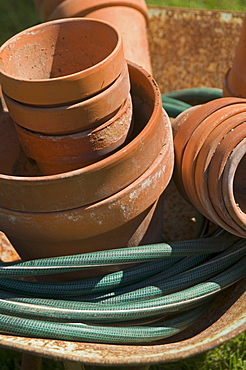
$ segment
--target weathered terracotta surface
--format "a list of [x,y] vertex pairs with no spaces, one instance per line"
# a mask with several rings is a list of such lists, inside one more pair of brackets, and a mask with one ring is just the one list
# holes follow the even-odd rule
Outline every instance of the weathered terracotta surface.
[[[214,129],[207,137],[197,157],[197,161],[195,169],[195,185],[197,190],[197,194],[201,200],[201,205],[206,203],[206,210],[203,206],[203,212],[209,214],[215,223],[220,222],[222,226],[224,222],[222,219],[223,215],[226,211],[228,218],[229,216],[225,209],[222,213],[222,218],[217,214],[218,211],[220,215],[221,206],[219,206],[216,213],[214,207],[211,201],[206,180],[208,176],[208,171],[212,172],[212,166],[210,169],[210,164],[214,154],[216,150],[224,136],[224,132],[228,132],[236,127],[237,123],[241,123],[242,118],[242,114],[240,114],[240,110],[236,115],[236,104],[234,107],[235,112],[233,116],[233,110],[231,110],[232,115],[228,114],[227,119],[223,121],[223,130],[220,125],[214,128]],[[218,196],[213,197],[213,203],[218,200]],[[224,111],[230,109],[230,107],[222,108],[223,112]],[[238,228],[238,224],[234,223],[234,228]],[[223,201],[220,199],[219,203],[223,205]],[[222,169],[218,169],[217,173]],[[229,222],[233,222],[232,218]],[[242,107],[244,105],[239,105]],[[227,229],[229,226],[227,224]],[[214,176],[217,178],[217,175]]]
[[120,74],[125,64],[122,39],[117,29],[110,25],[96,20],[73,18],[44,23],[30,28],[18,34],[3,44],[0,50],[0,81],[4,92],[13,99],[23,103],[37,105],[53,105],[79,101],[94,95],[109,86]]
[[234,96],[246,98],[246,40],[246,15],[242,26],[240,38],[236,48],[235,55],[231,66],[225,75],[223,90],[223,96]]
[[152,71],[149,50],[147,30],[148,10],[144,0],[86,0],[82,1],[78,0],[67,0],[60,3],[54,10],[47,19],[49,20],[53,19],[69,17],[83,17],[96,19],[105,21],[115,26],[120,32],[123,38],[124,48],[124,52],[127,59],[143,67],[151,73]]
[[[245,137],[245,126],[244,122],[246,118],[246,100],[234,98],[222,98],[205,104],[194,109],[188,110],[186,113],[179,116],[173,121],[174,133],[174,142],[176,161],[174,178],[177,182],[177,186],[181,189],[181,193],[204,215],[213,222],[219,225],[228,231],[242,237],[246,237],[245,208],[245,202],[242,195],[237,195],[237,206],[234,197],[234,189],[240,188],[242,193],[245,188],[245,178],[242,170],[238,172],[236,177],[234,177],[241,160],[244,156],[246,152],[246,147],[240,146],[240,157],[235,155],[234,150]],[[224,172],[225,167],[227,168],[226,175]],[[230,172],[231,176],[227,176]],[[236,185],[238,181],[240,185]]]
[[[245,124],[246,112],[242,118],[241,116],[241,125],[238,121],[237,124],[221,141],[211,161],[210,168],[211,174],[208,178],[208,188],[210,192],[210,198],[212,201],[217,212],[226,223],[233,229],[233,233],[246,238],[246,224],[238,220],[236,222],[236,214],[232,210],[238,208],[243,216],[243,209],[241,209],[241,205],[243,198],[238,197],[237,200],[239,202],[236,207],[233,207],[235,200],[230,193],[230,198],[232,202],[229,207],[230,211],[229,213],[225,203],[226,198],[228,203],[229,194],[222,190],[223,179],[226,180],[227,184],[225,188],[227,191],[230,183],[231,186],[233,181],[233,187],[237,188],[237,183],[234,181],[237,180],[245,190],[244,176],[241,172],[242,178],[237,177],[236,180],[233,175],[232,178],[228,178],[224,172],[225,166],[227,166],[227,172],[228,170],[228,166],[233,165],[229,170],[231,174],[235,173],[240,163],[240,158],[236,163],[231,161],[231,158],[235,157],[234,149],[236,148],[241,141],[245,139]],[[217,181],[215,185],[214,174],[216,173]],[[246,153],[246,148],[244,145],[244,156]]]
[[[138,245],[142,240],[148,227],[141,226],[152,207],[166,187],[172,175],[173,162],[172,141],[171,134],[169,143],[157,157],[147,171],[135,181],[123,190],[99,202],[87,206],[65,211],[46,213],[32,213],[11,211],[6,209],[0,208],[0,217],[1,227],[19,254],[24,260],[29,259],[71,254],[83,253],[92,251]],[[150,233],[150,240],[156,241],[155,234]],[[159,218],[159,230],[162,230],[162,219]],[[99,269],[99,275],[104,270]],[[148,218],[148,224],[152,218]],[[87,271],[86,276],[90,275]]]
[[109,120],[93,129],[72,134],[60,135],[46,135],[28,130],[16,124],[15,125],[16,130],[19,137],[22,148],[28,156],[36,161],[40,169],[44,175],[50,175],[75,170],[97,161],[112,153],[124,144],[129,136],[132,124],[132,103],[130,93],[129,96],[115,115]]
[[[73,208],[91,203],[105,198],[114,193],[119,191],[131,183],[147,169],[169,139],[167,133],[170,129],[170,123],[167,115],[163,112],[159,90],[155,82],[148,72],[137,66],[129,63],[129,72],[132,89],[131,93],[134,109],[134,129],[129,143],[115,153],[96,163],[74,171],[58,175],[37,177],[26,177],[25,172],[19,171],[17,176],[6,176],[1,170],[0,181],[0,206],[20,211],[37,212],[58,211]],[[9,147],[6,141],[5,145],[1,144],[0,148]],[[18,159],[15,168],[18,169]],[[0,169],[3,162],[0,160]],[[18,191],[21,186],[22,192]]]
[[120,76],[106,89],[92,97],[77,103],[67,105],[52,107],[48,107],[32,106],[20,103],[4,95],[5,101],[11,116],[16,123],[30,130],[46,134],[67,134],[90,129],[97,126],[110,119],[124,103],[130,91],[130,84],[127,65],[126,64]]

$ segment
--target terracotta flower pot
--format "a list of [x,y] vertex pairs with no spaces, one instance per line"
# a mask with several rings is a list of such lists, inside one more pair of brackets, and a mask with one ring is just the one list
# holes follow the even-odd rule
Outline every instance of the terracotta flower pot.
[[5,101],[13,120],[19,125],[33,131],[45,134],[56,134],[54,135],[73,133],[84,130],[87,130],[98,126],[113,117],[126,100],[130,90],[130,83],[127,65],[118,78],[106,89],[94,96],[78,103],[63,106],[49,107],[32,106],[20,103],[4,95]]
[[[234,150],[245,137],[245,130],[246,126],[245,122],[246,114],[246,110],[243,117],[241,117],[241,124],[237,122],[233,129],[222,139],[211,161],[210,168],[210,175],[207,182],[211,200],[215,209],[222,219],[226,224],[224,228],[237,235],[242,237],[246,237],[246,224],[242,222],[243,216],[245,209],[244,196],[240,196],[240,193],[237,192],[238,187],[238,183],[243,187],[245,187],[245,176],[240,177],[238,176],[234,178],[237,168],[240,168],[243,162],[241,162],[242,156],[241,157],[236,164],[230,159],[235,158]],[[239,222],[235,211],[237,207],[239,213],[243,214],[241,219]],[[231,205],[226,206],[225,202],[226,198],[228,204],[228,198],[232,201]],[[228,171],[232,174],[232,179],[225,175]],[[231,189],[232,191],[230,194],[226,194],[226,190]],[[216,173],[217,181],[215,184],[214,175]],[[244,145],[244,156],[246,153],[246,148]],[[237,200],[237,206],[235,203],[234,195]],[[222,191],[223,182],[225,191]],[[234,166],[229,169],[230,164]],[[225,174],[225,166],[227,167],[227,170]],[[227,226],[228,224],[230,228],[230,231]],[[227,184],[224,184],[226,180]]]
[[232,104],[241,103],[245,103],[244,99],[234,98],[226,98],[222,99],[218,99],[214,101],[211,101],[201,106],[195,106],[189,109],[182,113],[172,122],[172,126],[174,134],[175,163],[175,181],[180,192],[187,201],[189,198],[187,195],[183,185],[182,174],[182,162],[185,149],[190,138],[193,133],[203,120],[211,114],[219,109]]
[[95,162],[101,159],[115,150],[125,143],[130,131],[132,120],[132,107],[131,96],[129,95],[125,102],[115,115],[108,121],[93,129],[72,134],[62,135],[46,135],[28,130],[16,124],[15,126],[23,149],[28,156],[37,162],[43,174],[50,175],[74,170]]
[[[147,227],[141,227],[149,212],[153,213],[153,207],[169,182],[172,173],[173,161],[172,145],[171,141],[159,154],[149,168],[134,182],[119,192],[99,202],[86,206],[65,211],[45,213],[40,212],[32,213],[12,211],[2,208],[0,210],[0,220],[2,229],[6,234],[22,258],[28,259],[50,256],[83,253],[91,251],[136,245],[141,243]],[[159,220],[159,225],[162,229],[162,220]],[[155,240],[155,234],[150,239]],[[147,224],[151,223],[149,218]]]
[[[233,98],[232,99],[224,98],[213,102],[208,103],[186,112],[185,120],[183,115],[174,122],[175,132],[174,141],[175,153],[179,159],[178,168],[174,175],[175,181],[178,180],[178,185],[181,184],[186,198],[203,214],[213,222],[219,225],[228,231],[242,237],[246,237],[245,208],[245,200],[242,194],[245,187],[245,178],[242,174],[244,169],[245,163],[244,158],[246,151],[246,146],[241,143],[245,138],[245,130],[246,108],[246,100]],[[181,132],[189,132],[183,141],[183,146],[179,146],[182,141]],[[178,136],[179,141],[175,141]]]
[[[5,140],[1,143],[0,148],[2,156],[0,162],[0,207],[19,211],[32,212],[44,212],[61,211],[78,207],[104,199],[126,187],[144,173],[158,155],[162,147],[169,143],[171,126],[167,114],[163,111],[159,89],[148,72],[129,62],[129,72],[132,89],[131,93],[133,105],[134,128],[130,142],[122,148],[104,159],[80,169],[59,175],[35,177],[27,176],[25,163],[20,167],[18,157],[15,166],[15,172],[11,176],[7,176],[2,169],[10,156],[5,156],[5,152],[10,150],[12,144]],[[13,152],[19,151],[19,142],[17,141],[18,146],[17,150],[13,147]],[[12,130],[12,125],[8,124],[9,130]],[[14,165],[11,160],[10,168]],[[19,176],[14,176],[17,171]]]
[[[43,0],[42,7],[47,9],[45,13],[40,8],[42,20],[45,21],[52,19],[60,17],[64,18],[78,16],[84,16],[96,10],[100,9],[104,7],[121,6],[131,7],[141,12],[147,19],[148,15],[148,10],[146,4],[144,0],[89,0],[91,1],[85,0],[82,2],[79,0]],[[53,12],[48,11],[48,6],[53,8]],[[56,6],[53,5],[57,2]]]
[[72,0],[66,0],[61,2],[53,11],[49,16],[47,13],[42,13],[41,16],[43,20],[50,20],[68,17],[87,17],[105,21],[115,26],[119,30],[122,35],[124,44],[124,51],[126,59],[134,62],[143,67],[151,73],[152,70],[151,65],[149,50],[147,31],[148,10],[144,0]]
[[123,51],[122,39],[118,31],[112,26],[101,21],[77,18],[73,18],[44,23],[30,28],[16,35],[3,44],[0,50],[0,74],[2,89],[7,96],[19,102],[35,105],[52,105],[67,104],[71,102],[77,102],[94,95],[106,88],[119,76],[126,64]]
[[[239,228],[239,232],[241,232],[239,227],[232,219],[223,205],[224,203],[223,197],[221,197],[221,191],[217,192],[217,187],[213,187],[213,196],[210,197],[208,186],[208,173],[211,178],[215,175],[212,174],[214,165],[220,163],[216,158],[218,149],[224,137],[240,123],[241,125],[242,119],[245,115],[245,104],[240,104],[239,106],[242,112],[238,111],[235,104],[232,110],[231,107],[222,108],[223,112],[226,108],[227,111],[231,110],[231,112],[226,119],[219,124],[214,129],[207,137],[197,157],[195,172],[195,183],[197,194],[200,199],[200,204],[206,205],[206,211],[203,207],[202,213],[206,215],[215,223],[219,224],[232,233]],[[216,183],[218,183],[217,179],[221,176],[221,169],[217,167],[215,170]],[[227,218],[230,218],[230,224],[233,224],[233,228],[224,221],[224,215],[227,214]],[[214,163],[212,164],[212,159]],[[218,204],[218,207],[215,205]]]
[[[187,144],[183,155],[182,166],[182,177],[186,192],[189,198],[192,196],[193,202],[199,209],[201,206],[197,192],[194,179],[196,180],[195,174],[195,170],[197,163],[197,158],[200,151],[204,144],[207,140],[209,134],[219,126],[221,130],[223,130],[225,135],[227,133],[224,129],[224,123],[230,116],[234,116],[238,113],[245,111],[245,107],[243,103],[235,105],[234,103],[233,110],[230,105],[220,109],[207,116],[192,133]],[[202,107],[198,110],[202,111]],[[235,121],[234,128],[236,125]]]
[[223,97],[229,96],[233,96],[246,98],[246,16],[245,16],[242,27],[242,29],[238,45],[237,46],[234,58],[231,66],[226,73],[224,80],[223,93]]

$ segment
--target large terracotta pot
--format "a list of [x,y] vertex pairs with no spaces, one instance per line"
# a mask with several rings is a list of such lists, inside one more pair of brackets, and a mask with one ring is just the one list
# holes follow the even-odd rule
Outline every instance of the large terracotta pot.
[[[159,154],[147,171],[130,185],[119,192],[101,201],[82,207],[65,211],[45,213],[40,212],[32,213],[12,211],[2,208],[0,210],[0,220],[2,229],[11,241],[20,256],[24,259],[29,259],[60,255],[83,253],[92,251],[137,245],[141,243],[148,228],[157,201],[166,187],[171,177],[173,160],[172,145],[168,144]],[[161,240],[162,218],[158,220],[159,232],[152,235],[149,241],[157,242]]]
[[148,11],[146,4],[144,0],[71,0],[67,0],[60,2],[50,15],[40,9],[41,17],[44,20],[50,20],[68,17],[83,17],[96,19],[105,21],[115,26],[119,30],[122,35],[124,44],[124,51],[126,59],[136,63],[141,66],[142,66],[151,73],[152,70],[151,65],[149,50],[147,31]]
[[231,66],[228,70],[225,75],[223,89],[223,97],[232,96],[246,98],[246,15],[243,22],[239,42],[236,48],[235,55]]
[[28,156],[36,161],[43,174],[50,175],[74,170],[95,162],[103,158],[111,153],[124,144],[128,137],[131,130],[132,122],[132,103],[130,93],[129,96],[115,115],[109,120],[93,129],[72,134],[62,135],[46,135],[31,131],[16,124],[15,126],[23,149]]
[[177,161],[174,177],[179,188],[181,183],[181,191],[190,202],[206,217],[226,230],[241,237],[246,237],[245,196],[244,197],[246,184],[244,174],[246,149],[245,140],[246,99],[223,98],[186,111],[185,120],[183,115],[174,119],[174,144]]
[[[109,191],[108,196],[81,206],[79,202],[80,194],[71,196],[69,209],[65,199],[59,210],[54,211],[61,193],[53,189],[53,211],[40,211],[40,207],[34,210],[34,204],[38,205],[41,200],[34,199],[32,187],[35,191],[35,197],[39,199],[39,191],[46,182],[53,184],[62,180],[60,191],[64,190],[63,197],[70,192],[69,185],[72,176],[76,176],[74,181],[79,180],[78,173],[82,179],[81,170],[66,173],[61,175],[28,178],[13,176],[1,175],[2,185],[14,184],[18,190],[17,203],[12,199],[11,204],[7,206],[5,194],[0,193],[0,220],[1,228],[6,234],[22,258],[27,259],[88,252],[89,251],[153,243],[161,241],[163,222],[162,216],[163,204],[161,197],[172,175],[174,159],[172,134],[169,120],[162,108],[159,91],[149,74],[137,66],[129,65],[130,74],[132,83],[132,97],[134,108],[135,129],[131,142],[123,148],[106,159],[87,167],[87,171],[92,170],[99,166],[112,165],[114,158],[119,166],[121,172],[113,171],[114,182],[121,180],[121,176],[128,176],[127,170],[122,172],[121,163],[128,161],[129,168],[134,167],[128,184],[115,191]],[[18,210],[12,210],[22,197],[27,209]],[[70,274],[66,279],[80,278],[89,275],[85,274]],[[29,204],[26,198],[29,180]],[[0,146],[2,159],[5,151],[4,147]],[[150,138],[151,144],[149,150],[146,136]],[[99,183],[107,180],[103,177],[99,177]],[[65,177],[71,178],[69,182],[63,182]],[[96,273],[102,273],[109,270],[102,269]],[[87,191],[94,184],[88,183]],[[151,161],[148,157],[155,151]],[[106,175],[110,178],[110,167]],[[116,270],[118,266],[114,266],[111,271]],[[2,186],[6,194],[7,187]],[[13,192],[14,186],[8,188]],[[142,170],[138,169],[142,162]],[[35,188],[35,182],[39,186]],[[42,202],[46,203],[45,197]],[[157,145],[159,149],[156,154]],[[155,134],[151,133],[154,129]]]
[[116,114],[119,109],[125,102],[130,91],[130,85],[127,64],[119,77],[106,89],[94,96],[85,100],[67,105],[47,107],[28,105],[20,103],[4,94],[4,98],[10,114],[13,120],[19,125],[33,131],[45,134],[58,135],[78,132],[90,129],[96,127],[110,119]]
[[106,88],[119,76],[126,64],[123,51],[122,39],[116,28],[101,21],[77,18],[73,18],[44,23],[30,28],[16,35],[3,44],[0,50],[0,80],[4,93],[11,98],[20,102],[33,105],[52,105],[67,104],[71,102],[77,102],[94,95]]

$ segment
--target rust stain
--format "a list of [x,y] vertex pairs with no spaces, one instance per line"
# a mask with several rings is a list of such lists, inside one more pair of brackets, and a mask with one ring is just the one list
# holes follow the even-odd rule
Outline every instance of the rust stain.
[[244,13],[240,12],[212,11],[196,9],[166,8],[151,7],[149,10],[150,17],[149,24],[149,40],[151,57],[153,70],[153,74],[160,88],[161,92],[166,92],[178,89],[196,87],[211,87],[222,88],[224,75],[231,63],[238,40],[242,24]]

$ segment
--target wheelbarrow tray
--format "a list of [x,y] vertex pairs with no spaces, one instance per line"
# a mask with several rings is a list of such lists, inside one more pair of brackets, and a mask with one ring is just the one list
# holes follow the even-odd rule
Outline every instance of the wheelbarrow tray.
[[[149,11],[149,42],[154,76],[162,93],[185,88],[200,87],[209,87],[222,88],[224,75],[231,63],[239,37],[244,14],[240,12],[214,11],[150,6]],[[139,366],[145,364],[153,364],[180,360],[211,349],[233,338],[246,330],[246,277],[218,295],[205,314],[193,326],[179,334],[164,341],[148,345],[120,345],[98,344],[21,337],[8,335],[0,335],[1,346],[11,349],[54,359],[67,360],[89,365],[105,366],[109,367],[114,365]],[[192,237],[194,226],[193,218],[196,211],[182,199],[172,181],[165,192],[165,214],[163,222],[163,232],[166,240],[183,240]],[[6,253],[2,244],[2,252]]]

